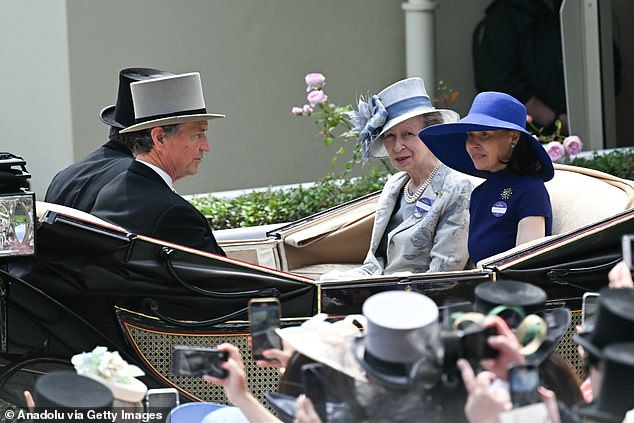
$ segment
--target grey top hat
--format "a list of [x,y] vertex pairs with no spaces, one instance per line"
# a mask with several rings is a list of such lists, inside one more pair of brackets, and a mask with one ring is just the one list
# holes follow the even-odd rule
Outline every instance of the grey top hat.
[[205,104],[200,76],[197,72],[189,73],[150,79],[136,82],[130,84],[134,106],[135,120],[136,124],[124,129],[121,133],[134,132],[159,126],[213,119],[226,117],[222,114],[213,114],[207,113]]
[[372,296],[363,303],[363,314],[367,320],[366,334],[355,341],[354,349],[355,355],[366,372],[369,378],[373,378],[388,386],[396,388],[410,386],[413,367],[422,360],[436,360],[441,350],[438,317],[438,308],[434,301],[420,293],[401,291],[386,291]]
[[119,128],[125,128],[135,124],[134,110],[130,85],[131,83],[151,78],[173,75],[173,73],[150,68],[127,68],[120,71],[119,76],[119,84],[116,104],[104,108],[100,113],[100,117],[101,121],[108,125]]

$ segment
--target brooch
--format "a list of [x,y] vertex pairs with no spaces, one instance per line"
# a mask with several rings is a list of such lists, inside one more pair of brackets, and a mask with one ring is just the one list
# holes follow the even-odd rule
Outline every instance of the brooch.
[[500,198],[503,200],[508,201],[511,197],[513,193],[512,188],[505,188],[500,194]]

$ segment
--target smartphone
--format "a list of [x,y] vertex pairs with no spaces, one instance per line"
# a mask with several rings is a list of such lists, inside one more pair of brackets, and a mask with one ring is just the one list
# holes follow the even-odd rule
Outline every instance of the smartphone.
[[582,301],[582,324],[591,320],[595,315],[600,294],[597,292],[587,292],[583,294]]
[[179,405],[179,396],[178,391],[174,388],[155,388],[151,389],[148,389],[145,398],[145,410],[149,413],[154,413],[151,421],[154,423],[164,422],[171,410]]
[[631,270],[633,269],[634,256],[633,258],[634,249],[632,245],[634,241],[634,234],[622,235],[622,251],[623,259]]
[[259,299],[251,299],[248,306],[251,335],[253,358],[255,360],[268,360],[262,354],[263,351],[269,349],[282,349],[282,343],[280,338],[274,330],[279,327],[280,315],[280,304],[278,298],[263,298]]
[[302,366],[302,380],[304,393],[311,401],[317,414],[322,422],[327,422],[326,403],[326,398],[323,371],[323,364],[317,363],[310,363]]
[[228,360],[228,353],[224,351],[218,351],[212,348],[193,347],[185,346],[175,346],[172,355],[172,371],[175,376],[198,377],[205,375],[209,375],[221,379],[226,378],[228,374],[227,370],[222,367],[222,362]]
[[521,407],[540,402],[541,400],[538,393],[539,381],[539,369],[537,365],[529,364],[517,364],[510,367],[508,371],[509,388],[512,403],[514,408]]

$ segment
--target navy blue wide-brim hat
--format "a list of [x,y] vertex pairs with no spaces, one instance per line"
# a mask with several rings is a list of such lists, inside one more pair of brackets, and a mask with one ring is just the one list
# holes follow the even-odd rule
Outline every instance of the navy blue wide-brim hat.
[[541,143],[530,134],[525,128],[527,112],[525,106],[513,97],[507,94],[496,92],[482,92],[476,96],[467,116],[456,122],[429,126],[420,131],[419,137],[435,156],[448,167],[470,175],[482,177],[482,172],[476,169],[466,149],[467,132],[482,131],[489,131],[503,129],[514,130],[527,135],[524,137],[535,157],[541,164],[540,176],[545,182],[555,177],[552,161]]

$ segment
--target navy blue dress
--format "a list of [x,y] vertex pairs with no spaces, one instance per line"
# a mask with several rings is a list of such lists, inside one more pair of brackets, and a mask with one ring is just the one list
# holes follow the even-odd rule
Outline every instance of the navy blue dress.
[[549,236],[552,232],[552,209],[549,195],[542,179],[537,175],[514,175],[505,171],[491,173],[484,182],[473,190],[470,201],[470,219],[468,245],[469,254],[473,263],[515,247],[518,224],[521,219],[530,216],[544,216],[546,225],[545,232]]

